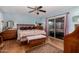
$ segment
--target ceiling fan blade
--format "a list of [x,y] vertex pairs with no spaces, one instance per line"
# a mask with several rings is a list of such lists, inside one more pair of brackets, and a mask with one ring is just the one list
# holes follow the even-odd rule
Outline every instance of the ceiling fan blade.
[[29,6],[26,8],[34,9],[36,8],[29,7]]
[[38,6],[40,7],[37,7],[37,10],[41,8],[42,8],[42,6]]
[[39,10],[40,12],[44,12],[45,13],[47,11],[43,10]]
[[31,11],[28,12],[31,13],[35,11],[35,9]]

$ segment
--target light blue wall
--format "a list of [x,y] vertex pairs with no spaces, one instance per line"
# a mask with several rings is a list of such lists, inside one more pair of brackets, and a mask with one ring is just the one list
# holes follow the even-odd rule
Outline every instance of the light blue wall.
[[15,26],[16,28],[16,24],[35,24],[36,20],[36,19],[30,16],[21,14],[16,14],[4,13],[4,18],[6,21],[9,20],[13,20],[15,24],[14,28]]
[[73,18],[74,16],[78,16],[79,14],[79,7],[75,7],[77,8],[74,8],[69,11],[68,20],[68,32],[70,33],[74,31],[75,29],[74,23],[75,24],[79,24],[79,22],[73,22]]

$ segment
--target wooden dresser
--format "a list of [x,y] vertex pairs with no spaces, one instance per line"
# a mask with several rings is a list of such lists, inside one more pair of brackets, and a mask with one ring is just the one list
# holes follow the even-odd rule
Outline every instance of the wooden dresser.
[[64,38],[64,52],[67,53],[79,53],[79,27],[77,27],[75,31],[70,34],[66,35]]
[[3,38],[3,40],[14,39],[17,37],[17,30],[15,29],[11,29],[7,30],[1,33],[1,35]]

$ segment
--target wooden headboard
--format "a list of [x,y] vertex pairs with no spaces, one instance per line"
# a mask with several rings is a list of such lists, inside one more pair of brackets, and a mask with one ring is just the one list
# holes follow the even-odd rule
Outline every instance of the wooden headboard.
[[35,29],[44,30],[42,26],[37,26],[39,25],[35,26],[34,24],[17,24],[17,29],[20,29],[25,30],[23,29],[27,30],[30,29],[28,30],[32,29]]
[[36,29],[36,26],[33,24],[17,24],[17,29],[21,29],[25,30],[30,29]]

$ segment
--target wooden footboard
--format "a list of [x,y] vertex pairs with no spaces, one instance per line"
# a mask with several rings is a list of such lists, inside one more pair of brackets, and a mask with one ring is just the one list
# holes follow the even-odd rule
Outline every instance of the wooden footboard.
[[39,45],[45,43],[46,39],[47,38],[41,38],[43,39],[31,40],[29,41],[28,45],[31,47]]

